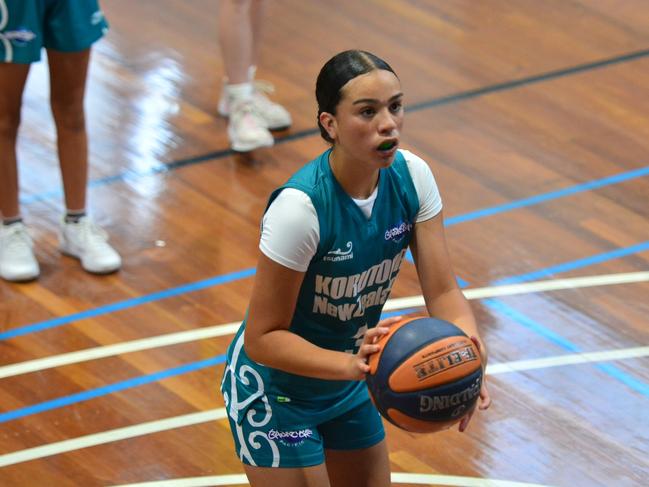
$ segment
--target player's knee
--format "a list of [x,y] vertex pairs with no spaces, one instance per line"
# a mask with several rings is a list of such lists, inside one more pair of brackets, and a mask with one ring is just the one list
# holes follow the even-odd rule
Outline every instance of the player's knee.
[[53,115],[55,119],[57,127],[72,131],[80,131],[85,129],[85,116],[82,103],[72,103],[68,104],[64,103],[58,103],[53,101],[51,105]]
[[0,112],[0,136],[5,137],[15,138],[17,134],[18,128],[20,124],[21,120],[20,110],[13,112]]

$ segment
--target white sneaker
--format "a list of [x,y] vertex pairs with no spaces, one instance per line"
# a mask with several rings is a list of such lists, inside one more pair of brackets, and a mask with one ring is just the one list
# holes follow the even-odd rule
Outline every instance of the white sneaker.
[[26,281],[34,279],[39,276],[40,270],[32,249],[33,245],[32,239],[27,232],[25,225],[19,221],[10,225],[2,225],[0,222],[0,277],[8,281]]
[[105,231],[93,223],[87,217],[83,217],[77,222],[62,222],[59,235],[60,243],[60,250],[65,254],[79,259],[84,270],[93,273],[103,274],[118,270],[121,266],[121,259],[119,255],[107,242],[108,237]]
[[275,143],[272,135],[267,128],[265,123],[255,108],[251,99],[235,99],[230,106],[230,116],[228,126],[228,135],[231,147],[234,151],[241,152],[248,152],[259,148],[272,146]]
[[[252,100],[255,110],[264,122],[268,130],[283,130],[289,128],[292,123],[292,118],[288,111],[282,106],[270,100],[265,93],[274,93],[274,87],[271,83],[261,80],[252,81],[253,89]],[[218,105],[218,113],[222,116],[226,117],[230,116],[233,98],[228,92],[227,80],[224,80],[221,96]]]

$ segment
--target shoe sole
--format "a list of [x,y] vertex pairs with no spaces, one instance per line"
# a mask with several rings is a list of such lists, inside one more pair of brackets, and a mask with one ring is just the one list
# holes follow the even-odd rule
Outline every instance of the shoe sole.
[[231,144],[231,148],[234,152],[243,153],[247,153],[253,151],[257,149],[272,147],[274,145],[274,141],[270,143],[254,144]]
[[81,258],[74,254],[65,250],[64,248],[59,247],[59,250],[62,254],[75,259],[78,260],[81,265],[83,270],[87,272],[92,274],[103,275],[110,274],[119,271],[121,268],[121,263],[117,267],[105,269],[93,270],[85,268],[82,263]]
[[30,282],[35,280],[39,277],[40,273],[40,272],[35,275],[16,276],[10,277],[12,278],[2,275],[0,277],[2,279],[9,282],[22,283]]
[[[272,127],[267,127],[268,130],[273,132],[278,131],[283,131],[288,129],[291,127],[292,123],[287,124],[289,125],[276,126]],[[226,119],[230,118],[229,117],[229,113],[220,111],[221,110],[217,110],[217,113],[222,117]]]
[[228,138],[230,142],[230,147],[233,151],[243,153],[249,152],[257,149],[270,147],[274,145],[274,139],[270,136],[269,140],[263,141],[258,141],[260,140],[249,142],[233,141],[233,138],[230,133],[230,130],[228,130]]

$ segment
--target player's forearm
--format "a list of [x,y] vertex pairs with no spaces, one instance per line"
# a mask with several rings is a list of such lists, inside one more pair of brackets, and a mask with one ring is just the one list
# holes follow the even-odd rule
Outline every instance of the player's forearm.
[[244,346],[246,353],[252,360],[272,368],[299,375],[328,380],[351,380],[350,373],[350,361],[353,356],[347,353],[329,350],[316,346],[298,335],[287,330],[274,330],[255,337],[245,337]]
[[452,289],[432,299],[427,300],[427,308],[430,315],[453,323],[463,330],[469,337],[475,336],[480,343],[482,350],[482,354],[486,363],[487,349],[484,342],[481,337],[474,315],[467,300],[459,289]]

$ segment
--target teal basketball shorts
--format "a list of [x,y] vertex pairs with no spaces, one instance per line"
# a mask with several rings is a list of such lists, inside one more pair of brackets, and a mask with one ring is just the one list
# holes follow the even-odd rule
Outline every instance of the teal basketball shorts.
[[[369,399],[338,415],[321,422],[315,417],[295,410],[300,408],[295,404],[282,402],[282,398],[264,395],[254,400],[235,418],[228,416],[237,454],[244,464],[263,467],[298,468],[318,465],[324,462],[324,449],[353,450],[368,448],[377,444],[384,439],[385,434],[379,413]],[[313,423],[307,419],[312,416]]]
[[41,47],[50,48],[57,51],[70,52],[84,51],[105,34],[108,29],[108,25],[100,8],[97,0],[0,0],[0,62],[26,64],[39,61],[41,57]]

